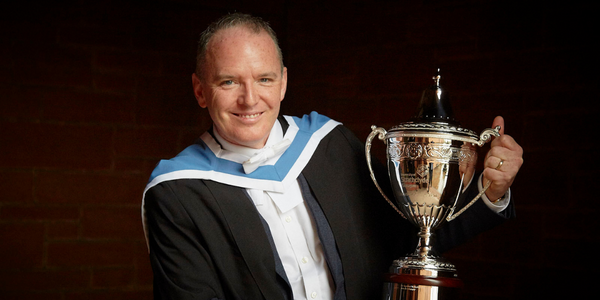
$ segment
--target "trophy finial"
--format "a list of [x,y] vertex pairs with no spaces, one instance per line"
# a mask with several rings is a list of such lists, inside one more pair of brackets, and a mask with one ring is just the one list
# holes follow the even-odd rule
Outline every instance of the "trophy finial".
[[441,77],[440,72],[440,68],[438,68],[437,71],[437,75],[432,78],[436,83],[436,86],[439,86],[439,82]]
[[415,122],[425,123],[438,122],[447,123],[451,125],[457,126],[461,125],[455,120],[451,106],[449,96],[448,94],[439,84],[441,77],[439,67],[437,70],[437,75],[433,77],[435,84],[429,87],[424,90],[420,101],[416,116],[411,119]]

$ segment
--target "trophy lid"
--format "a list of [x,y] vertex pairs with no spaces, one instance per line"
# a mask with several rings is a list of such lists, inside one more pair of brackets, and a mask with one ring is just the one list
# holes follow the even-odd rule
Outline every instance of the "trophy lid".
[[[477,138],[477,134],[471,130],[465,129],[460,127],[460,123],[455,118],[447,91],[440,86],[440,69],[438,68],[437,75],[433,77],[434,85],[430,86],[424,90],[415,116],[409,121],[393,127],[389,130],[392,135],[402,135],[419,136],[419,132],[433,132],[451,134],[455,134],[469,138]],[[410,133],[403,134],[407,131],[410,131]]]
[[414,122],[423,122],[427,123],[436,122],[441,122],[456,126],[460,126],[459,122],[454,117],[448,93],[441,87],[439,83],[441,78],[440,69],[438,69],[437,75],[433,77],[435,84],[426,88],[423,92],[416,115],[411,120]]

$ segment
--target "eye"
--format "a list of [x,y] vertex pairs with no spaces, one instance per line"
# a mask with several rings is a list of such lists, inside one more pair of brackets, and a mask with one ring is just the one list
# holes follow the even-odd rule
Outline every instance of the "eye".
[[269,78],[260,78],[259,81],[261,83],[269,83],[273,82],[273,79]]
[[220,87],[225,89],[229,89],[234,87],[236,85],[236,81],[231,79],[226,79],[228,80],[222,80],[219,84]]

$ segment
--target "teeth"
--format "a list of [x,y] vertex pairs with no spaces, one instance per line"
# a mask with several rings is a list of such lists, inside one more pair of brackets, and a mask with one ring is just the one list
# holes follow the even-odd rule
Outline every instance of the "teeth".
[[249,119],[251,118],[255,118],[259,116],[261,114],[259,113],[255,113],[257,114],[245,115],[238,115],[243,118],[247,118]]

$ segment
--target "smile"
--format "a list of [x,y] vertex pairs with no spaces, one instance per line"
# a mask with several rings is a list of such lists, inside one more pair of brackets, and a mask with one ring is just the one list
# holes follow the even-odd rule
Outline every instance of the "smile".
[[255,118],[259,117],[262,113],[257,113],[253,114],[235,114],[238,116],[242,118],[249,119]]

